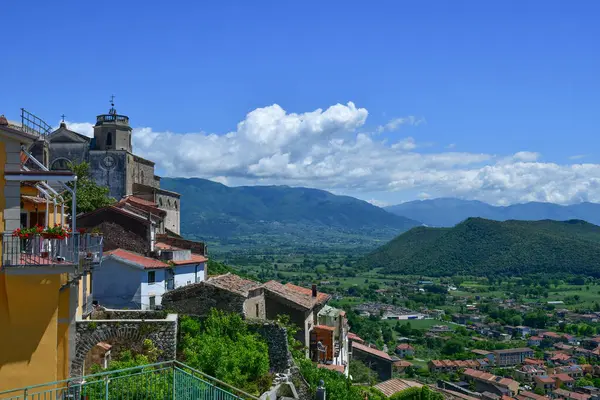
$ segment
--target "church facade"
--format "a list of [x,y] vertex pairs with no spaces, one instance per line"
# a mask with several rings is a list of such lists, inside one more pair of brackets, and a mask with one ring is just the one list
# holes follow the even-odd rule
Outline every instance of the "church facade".
[[130,195],[147,200],[156,204],[159,209],[166,211],[165,228],[178,235],[180,234],[180,194],[160,188],[160,177],[155,175],[154,162],[135,155],[132,148],[132,129],[129,124],[129,116],[117,114],[113,104],[108,114],[97,115],[94,130],[94,137],[91,138],[68,129],[65,123],[61,123],[60,127],[48,136],[46,142],[40,142],[33,153],[46,160],[51,170],[67,170],[69,163],[75,163],[88,162],[90,175],[98,185],[108,187],[110,196],[119,201]]

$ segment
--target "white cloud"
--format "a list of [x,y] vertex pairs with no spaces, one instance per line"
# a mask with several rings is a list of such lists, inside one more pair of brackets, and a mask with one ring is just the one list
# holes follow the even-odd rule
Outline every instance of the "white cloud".
[[[377,197],[375,193],[402,192],[425,198],[431,194],[438,196],[457,196],[501,204],[529,201],[547,201],[559,203],[570,203],[582,201],[600,201],[600,165],[592,164],[562,165],[540,161],[540,154],[530,151],[520,151],[510,155],[500,155],[451,151],[433,152],[418,152],[424,146],[411,137],[398,138],[393,143],[359,131],[364,128],[368,114],[367,110],[349,103],[299,114],[288,113],[277,105],[257,109],[249,113],[232,132],[220,134],[202,132],[190,133],[156,132],[151,127],[135,128],[133,135],[134,151],[141,156],[156,161],[157,173],[168,176],[201,177],[228,184],[281,184],[315,187],[357,195],[369,193],[368,197]],[[92,123],[70,123],[69,128],[91,136]]]
[[578,155],[574,155],[569,157],[570,160],[579,160],[587,157],[587,155],[585,154],[580,154]]
[[412,125],[417,126],[421,124],[426,122],[424,118],[418,118],[414,116],[408,116],[406,117],[394,118],[384,125],[377,126],[377,132],[380,133],[386,132],[391,132],[396,130],[402,125]]
[[365,200],[369,203],[375,206],[379,207],[383,207],[390,206],[391,204],[387,202],[378,200],[376,199],[371,199],[369,200]]
[[89,137],[93,137],[94,135],[93,130],[94,124],[85,122],[81,123],[65,121],[66,124],[68,129],[82,134]]
[[450,143],[452,144],[449,144],[445,147],[448,149],[453,149],[457,146],[456,145],[455,143]]

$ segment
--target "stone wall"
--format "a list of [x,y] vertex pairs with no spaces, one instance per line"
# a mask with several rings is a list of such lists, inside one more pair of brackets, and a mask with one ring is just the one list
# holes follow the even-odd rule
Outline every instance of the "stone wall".
[[[178,319],[176,314],[168,314],[164,319],[131,319],[131,317],[144,317],[144,311],[107,310],[108,315],[113,317],[120,316],[126,319],[99,319],[76,321],[76,335],[75,354],[71,364],[71,377],[83,376],[84,361],[89,351],[99,342],[105,342],[118,345],[127,348],[140,348],[145,339],[150,339],[160,351],[159,361],[174,360],[176,356]],[[158,314],[151,311],[150,318],[158,318]]]
[[90,166],[89,171],[92,178],[98,185],[109,188],[109,195],[118,201],[126,195],[126,190],[127,152],[123,151],[109,151],[91,150],[89,153],[89,162]]
[[292,357],[289,349],[286,328],[280,326],[274,322],[268,321],[248,320],[247,322],[250,330],[258,334],[267,342],[268,348],[271,371],[277,373],[282,373],[292,365]]
[[85,228],[90,231],[95,227],[104,235],[104,252],[120,248],[142,254],[146,254],[150,247],[148,229],[148,225],[139,222],[119,213],[108,210],[107,211],[84,216],[77,219],[77,228]]
[[162,296],[162,307],[167,311],[202,317],[207,316],[212,308],[244,315],[244,305],[245,297],[232,292],[220,289],[205,282],[187,285],[168,292]]

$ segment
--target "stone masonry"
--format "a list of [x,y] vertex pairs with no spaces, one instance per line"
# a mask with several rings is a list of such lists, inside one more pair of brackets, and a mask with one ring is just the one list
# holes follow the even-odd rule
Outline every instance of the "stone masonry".
[[88,352],[99,342],[110,342],[115,340],[128,347],[139,347],[145,339],[150,339],[160,351],[159,361],[176,359],[177,338],[178,318],[176,314],[168,314],[152,311],[147,312],[136,310],[132,311],[122,310],[104,310],[93,314],[92,319],[76,321],[76,340],[74,357],[71,362],[71,377],[83,376],[84,361]]
[[272,372],[279,373],[283,372],[292,365],[292,359],[288,344],[287,331],[285,327],[281,327],[277,323],[268,321],[248,320],[247,321],[250,331],[254,331],[258,334],[267,342],[268,348],[270,367]]

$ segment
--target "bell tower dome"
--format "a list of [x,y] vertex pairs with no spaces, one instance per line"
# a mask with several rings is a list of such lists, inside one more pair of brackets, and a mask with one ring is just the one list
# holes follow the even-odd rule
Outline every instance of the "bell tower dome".
[[97,121],[94,127],[94,150],[124,150],[132,153],[132,148],[131,141],[132,129],[129,125],[129,117],[124,115],[119,115],[114,107],[114,95],[111,98],[111,107],[108,114],[102,114],[97,116]]

